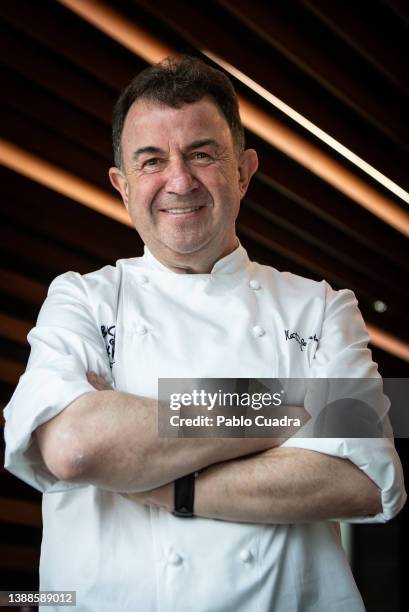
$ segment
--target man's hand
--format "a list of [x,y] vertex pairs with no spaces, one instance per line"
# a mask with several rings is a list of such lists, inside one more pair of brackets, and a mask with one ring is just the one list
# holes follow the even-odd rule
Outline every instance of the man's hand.
[[113,390],[113,388],[109,383],[103,376],[99,375],[92,371],[88,371],[86,375],[87,377],[88,382],[98,391],[109,390]]

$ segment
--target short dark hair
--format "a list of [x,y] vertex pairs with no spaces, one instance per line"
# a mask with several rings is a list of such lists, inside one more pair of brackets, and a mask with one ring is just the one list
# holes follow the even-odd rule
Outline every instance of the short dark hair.
[[235,146],[239,153],[244,149],[244,131],[240,116],[237,95],[229,78],[222,72],[208,65],[198,58],[184,55],[168,57],[158,63],[148,67],[141,71],[122,92],[114,107],[112,132],[114,157],[115,165],[120,168],[122,164],[121,137],[125,120],[128,112],[133,103],[138,99],[143,99],[162,104],[175,108],[201,100],[206,95],[211,96],[226,120],[230,128]]

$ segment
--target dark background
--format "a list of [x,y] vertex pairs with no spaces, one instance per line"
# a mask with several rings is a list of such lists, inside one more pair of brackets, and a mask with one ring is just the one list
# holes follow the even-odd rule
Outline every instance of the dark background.
[[[30,353],[25,335],[33,325],[51,279],[68,269],[85,273],[121,258],[141,255],[143,246],[135,230],[89,207],[43,184],[35,170],[28,179],[24,152],[52,165],[51,174],[61,170],[115,198],[106,174],[111,161],[110,122],[112,107],[121,89],[148,61],[58,1],[15,0],[0,3],[2,30],[0,53],[1,76],[0,99],[2,138],[19,148],[16,156],[8,147],[0,165],[1,190],[0,339],[0,404],[6,406]],[[396,0],[314,1],[149,1],[117,0],[103,3],[82,1],[95,14],[107,7],[172,50],[201,56],[206,48],[246,74],[406,190],[409,182],[407,113],[409,92],[405,59],[409,57],[409,4]],[[400,231],[374,214],[261,137],[246,131],[247,145],[257,149],[262,164],[242,205],[238,226],[240,240],[254,260],[318,280],[325,278],[336,288],[353,288],[373,340],[371,347],[383,377],[408,377],[409,350],[408,333],[409,289],[407,282],[409,217],[408,205],[239,82],[232,79],[240,95],[339,164],[383,196],[402,216],[404,229]],[[408,508],[387,525],[353,525],[353,571],[368,610],[372,612],[391,612],[409,610],[406,574],[408,551]],[[0,474],[0,589],[36,589],[41,527],[40,494],[2,470]],[[407,440],[396,440],[404,468],[408,466]],[[373,309],[376,299],[388,305],[382,314]],[[398,347],[385,346],[382,337],[399,341]],[[121,210],[119,200],[111,209]]]

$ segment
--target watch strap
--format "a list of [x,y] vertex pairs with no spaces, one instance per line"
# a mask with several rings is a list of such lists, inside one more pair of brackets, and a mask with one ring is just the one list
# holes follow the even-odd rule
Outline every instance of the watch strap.
[[190,518],[194,516],[194,502],[195,480],[199,472],[196,472],[177,479],[174,484],[174,508],[173,515],[179,517],[186,518]]

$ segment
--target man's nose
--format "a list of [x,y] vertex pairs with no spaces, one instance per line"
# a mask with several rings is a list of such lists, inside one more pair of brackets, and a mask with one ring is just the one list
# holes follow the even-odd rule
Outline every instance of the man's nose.
[[193,176],[187,163],[183,160],[179,159],[170,163],[167,169],[166,192],[181,195],[186,195],[197,187],[198,183],[194,176]]

